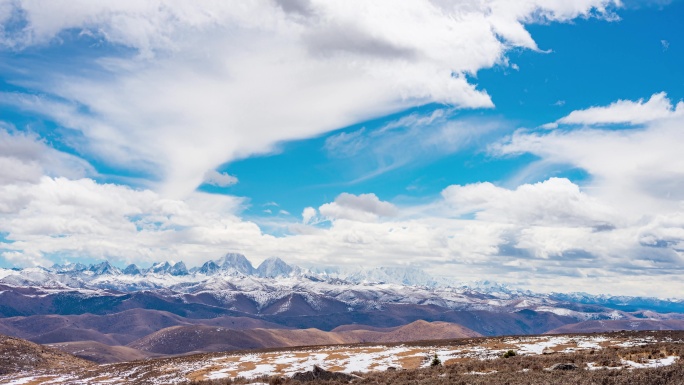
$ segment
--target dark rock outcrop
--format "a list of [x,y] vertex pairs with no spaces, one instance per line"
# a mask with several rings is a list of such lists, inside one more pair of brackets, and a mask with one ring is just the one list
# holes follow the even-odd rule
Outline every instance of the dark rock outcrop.
[[298,372],[293,375],[291,379],[302,382],[308,382],[317,380],[321,380],[328,381],[333,380],[350,381],[355,379],[359,379],[360,377],[350,374],[339,372],[334,372],[323,369],[316,365],[314,365],[311,371],[302,372]]

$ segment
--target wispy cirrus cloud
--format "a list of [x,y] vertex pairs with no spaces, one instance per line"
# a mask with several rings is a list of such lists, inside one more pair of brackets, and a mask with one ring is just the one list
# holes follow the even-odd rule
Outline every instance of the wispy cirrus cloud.
[[496,118],[463,117],[458,119],[454,110],[437,109],[427,113],[412,113],[375,129],[361,128],[355,131],[338,133],[327,138],[324,147],[329,157],[336,159],[344,159],[347,172],[353,174],[350,183],[356,183],[376,177],[390,171],[409,166],[415,167],[467,149],[482,150],[486,147],[487,139],[510,130],[509,123]]
[[661,119],[684,115],[684,102],[680,101],[674,106],[665,93],[661,92],[652,95],[647,101],[640,99],[636,101],[624,100],[619,100],[607,106],[602,106],[592,107],[587,109],[574,111],[553,123],[548,124],[543,127],[547,128],[555,128],[563,124],[578,125],[629,124],[634,125],[650,122]]

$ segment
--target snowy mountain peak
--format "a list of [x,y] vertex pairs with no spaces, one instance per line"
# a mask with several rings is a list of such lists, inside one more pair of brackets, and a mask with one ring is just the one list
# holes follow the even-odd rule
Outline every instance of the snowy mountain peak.
[[169,273],[169,271],[172,267],[172,265],[167,261],[165,262],[161,262],[153,264],[147,271],[153,273],[158,274],[162,274]]
[[469,289],[487,293],[497,292],[504,293],[510,293],[511,289],[507,285],[487,280],[479,281],[472,282],[462,287]]
[[277,257],[272,257],[263,261],[256,270],[256,274],[260,277],[269,278],[273,278],[281,276],[285,277],[290,275],[294,272],[301,270],[299,268],[288,264],[281,259]]
[[87,269],[92,272],[96,275],[119,275],[122,273],[120,269],[111,265],[107,260],[98,264],[92,265]]
[[168,271],[168,273],[174,276],[179,276],[188,275],[189,273],[187,268],[183,261],[174,264]]
[[222,269],[220,270],[229,271],[233,270],[244,275],[253,275],[256,273],[256,269],[252,265],[250,261],[242,254],[236,253],[227,253],[225,256],[214,262]]
[[123,274],[130,275],[138,275],[142,274],[141,270],[139,269],[137,265],[133,264],[129,264],[123,271]]
[[217,273],[221,268],[216,262],[212,261],[207,261],[196,271],[200,273],[200,274],[209,275],[211,275]]
[[438,282],[431,276],[418,268],[408,267],[379,267],[367,270],[358,270],[347,275],[346,279],[352,282],[359,283],[388,283],[412,286],[426,286],[431,287],[438,286]]
[[54,271],[60,273],[74,272],[83,271],[88,269],[88,266],[85,265],[81,263],[67,263],[63,265],[55,264],[48,270]]

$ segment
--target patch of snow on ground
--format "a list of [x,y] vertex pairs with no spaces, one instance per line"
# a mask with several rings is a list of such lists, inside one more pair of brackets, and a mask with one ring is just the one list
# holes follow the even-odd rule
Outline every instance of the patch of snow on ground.
[[17,385],[26,384],[32,382],[36,380],[36,377],[27,377],[18,379],[14,380],[10,380],[12,381],[5,383],[8,385]]
[[274,373],[276,366],[269,364],[257,364],[255,368],[251,370],[245,371],[240,373],[240,376],[247,378],[252,378],[266,375],[270,375]]
[[593,336],[591,337],[582,339],[577,341],[577,347],[581,349],[601,349],[600,343],[608,341],[609,339],[605,337],[601,336]]
[[571,340],[567,337],[551,337],[538,339],[536,343],[526,344],[519,344],[518,347],[519,351],[517,352],[520,354],[532,354],[541,355],[545,349],[554,347],[559,345],[568,343]]
[[435,351],[431,353],[426,356],[426,360],[422,363],[421,367],[429,367],[431,364],[435,354],[436,354],[443,365],[447,360],[457,357],[464,357],[462,350],[449,350],[441,349]]
[[[284,370],[286,375],[290,376],[297,372],[311,370],[314,365],[322,366],[325,367],[326,365],[328,354],[326,353],[316,353],[308,356],[299,358],[295,357],[298,360],[293,362],[288,369]],[[278,363],[277,361],[274,363]]]
[[615,344],[614,346],[623,347],[627,347],[644,346],[654,342],[656,340],[652,337],[646,337],[646,338],[630,340]]
[[644,363],[640,363],[628,360],[622,360],[622,363],[631,367],[640,369],[645,368],[654,368],[658,367],[669,366],[675,363],[679,358],[678,356],[670,356],[663,358],[645,360],[648,361]]
[[216,371],[212,372],[207,375],[207,379],[213,380],[217,379],[221,379],[230,377],[229,373],[230,369],[226,368]]
[[362,372],[366,372],[372,370],[386,370],[389,366],[398,366],[397,354],[407,351],[407,347],[400,346],[391,349],[381,350],[377,352],[373,352],[356,354],[351,355],[349,359],[342,361],[346,363],[344,372],[353,372],[357,371]]
[[500,357],[507,350],[495,349],[486,348],[481,346],[474,346],[464,350],[455,350],[451,358],[477,358],[483,360],[495,359]]
[[589,362],[588,364],[587,362],[587,369],[590,370],[616,370],[623,369],[620,367],[616,367],[600,366],[593,362]]
[[375,354],[371,353],[361,353],[352,355],[346,362],[345,371],[350,372],[356,371],[363,372],[370,370],[370,366],[379,358]]

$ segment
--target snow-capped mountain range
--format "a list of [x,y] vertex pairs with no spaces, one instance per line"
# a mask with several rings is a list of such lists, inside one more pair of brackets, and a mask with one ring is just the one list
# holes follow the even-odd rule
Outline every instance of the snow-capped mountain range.
[[[377,309],[390,304],[430,305],[452,310],[515,311],[525,309],[547,312],[579,319],[611,319],[628,317],[626,312],[645,311],[684,313],[684,301],[636,297],[596,296],[583,293],[569,293],[540,294],[514,289],[494,282],[484,281],[466,285],[433,278],[421,270],[413,268],[379,268],[351,271],[336,269],[306,269],[289,264],[279,258],[269,258],[256,267],[242,254],[229,253],[219,259],[208,261],[201,266],[188,269],[183,262],[158,262],[147,268],[141,268],[133,264],[121,269],[106,261],[88,266],[80,263],[53,266],[49,268],[0,269],[0,285],[11,287],[32,287],[52,291],[74,291],[96,295],[103,291],[117,293],[132,293],[144,291],[157,291],[174,296],[206,294],[216,298],[229,309],[240,309],[230,302],[243,297],[255,308],[248,313],[260,313],[279,301],[294,295],[303,300],[306,308],[321,309],[326,300],[348,310]],[[286,312],[291,301],[276,309],[267,310],[276,314]]]
[[636,329],[684,329],[684,301],[633,297],[594,296],[582,293],[542,294],[525,291],[486,281],[466,285],[435,279],[419,269],[407,268],[380,268],[351,271],[336,269],[307,269],[289,264],[278,258],[268,259],[255,268],[244,255],[231,253],[220,258],[189,269],[183,262],[163,262],[144,268],[135,265],[119,268],[106,261],[88,266],[81,264],[56,265],[49,268],[0,269],[0,333],[43,343],[64,343],[78,341],[95,341],[109,345],[126,345],[166,328],[181,327],[183,336],[192,334],[196,328],[219,326],[231,328],[304,329],[316,328],[322,331],[332,331],[338,328],[391,328],[409,324],[418,320],[450,322],[485,336],[553,333],[557,331],[576,332]]
[[142,268],[132,264],[124,268],[119,268],[105,261],[96,264],[86,265],[80,263],[56,264],[49,268],[0,269],[0,284],[27,286],[57,287],[130,291],[170,288],[180,284],[191,284],[214,280],[217,276],[227,280],[249,277],[265,279],[284,278],[294,278],[315,282],[337,282],[342,281],[353,284],[393,284],[430,287],[450,286],[447,281],[435,279],[420,269],[412,268],[391,268],[383,267],[365,270],[344,271],[339,269],[306,269],[287,263],[280,258],[274,257],[264,260],[256,269],[243,254],[229,253],[219,259],[208,261],[201,266],[188,269],[183,262],[158,262],[147,268]]

